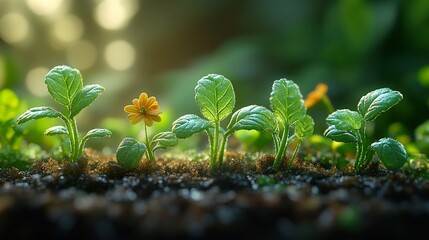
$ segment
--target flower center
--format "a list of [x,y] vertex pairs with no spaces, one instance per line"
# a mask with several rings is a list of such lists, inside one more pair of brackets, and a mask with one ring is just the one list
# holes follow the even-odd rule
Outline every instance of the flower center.
[[143,106],[140,108],[140,112],[144,115],[147,113],[147,109]]

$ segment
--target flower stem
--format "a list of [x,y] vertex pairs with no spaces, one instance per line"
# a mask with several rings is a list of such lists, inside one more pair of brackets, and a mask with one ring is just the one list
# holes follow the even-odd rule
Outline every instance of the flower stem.
[[323,96],[322,100],[326,107],[329,113],[333,113],[335,110],[333,106],[331,101],[330,101],[329,97],[325,95],[326,96]]
[[146,154],[147,157],[150,162],[155,162],[155,160],[151,144],[150,144],[148,135],[147,131],[147,127],[145,123],[144,125],[144,128],[146,143],[145,143],[147,147]]

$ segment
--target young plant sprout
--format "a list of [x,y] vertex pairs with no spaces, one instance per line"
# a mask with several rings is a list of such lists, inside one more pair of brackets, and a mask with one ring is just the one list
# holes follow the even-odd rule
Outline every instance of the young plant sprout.
[[373,91],[362,97],[357,105],[358,111],[352,111],[348,109],[343,109],[335,111],[327,117],[326,121],[329,126],[325,133],[328,138],[338,142],[355,143],[357,151],[354,167],[359,171],[365,169],[372,159],[373,152],[375,152],[383,164],[389,169],[393,170],[401,168],[407,160],[407,154],[403,145],[397,141],[391,138],[383,138],[369,145],[366,136],[366,126],[367,122],[373,121],[382,113],[388,110],[401,101],[403,97],[401,93],[387,88],[382,88]]
[[[288,168],[290,168],[297,154],[301,144],[304,139],[310,137],[314,131],[314,121],[310,116],[306,114],[306,109],[304,105],[304,101],[297,84],[292,81],[283,78],[274,82],[270,98],[271,107],[274,113],[275,117],[274,121],[269,124],[275,126],[272,135],[274,143],[276,156],[273,165],[273,169],[279,169],[281,165],[281,162],[285,155],[289,144],[296,138],[298,139],[298,143],[291,158],[287,164]],[[294,134],[290,135],[290,133],[293,127],[295,132]]]
[[264,107],[253,105],[241,108],[232,115],[230,122],[225,130],[219,123],[231,114],[235,105],[235,95],[233,87],[230,81],[222,75],[214,74],[209,74],[199,80],[195,89],[195,100],[201,112],[205,119],[193,114],[184,115],[173,122],[172,130],[178,138],[183,139],[187,138],[197,133],[205,131],[207,133],[210,146],[210,167],[213,173],[221,167],[224,153],[228,138],[232,134],[238,130],[252,130],[274,132],[276,127],[273,123],[275,118],[272,112]]
[[145,140],[141,142],[135,139],[128,137],[123,139],[118,148],[116,154],[117,161],[122,166],[131,169],[136,168],[144,153],[146,153],[147,159],[152,162],[155,162],[154,152],[155,150],[175,146],[178,142],[177,137],[171,132],[162,132],[155,135],[150,141],[148,136],[147,127],[153,126],[153,122],[160,122],[161,120],[160,113],[161,115],[160,107],[155,97],[150,97],[145,93],[141,93],[138,99],[133,99],[132,104],[124,107],[124,111],[128,114],[128,118],[131,122],[131,124],[136,124],[143,121],[144,127]]
[[48,72],[45,78],[45,83],[50,94],[56,102],[64,106],[64,112],[60,112],[49,107],[45,106],[31,108],[18,117],[17,122],[19,124],[32,120],[43,118],[58,118],[64,121],[65,126],[55,126],[46,130],[45,134],[49,136],[60,135],[66,135],[69,137],[71,150],[70,159],[73,162],[83,155],[83,149],[87,140],[92,138],[107,137],[111,137],[111,132],[106,129],[91,129],[82,139],[79,136],[76,120],[76,115],[83,109],[89,106],[105,89],[98,84],[83,86],[83,80],[79,70],[71,68],[67,66],[56,66]]

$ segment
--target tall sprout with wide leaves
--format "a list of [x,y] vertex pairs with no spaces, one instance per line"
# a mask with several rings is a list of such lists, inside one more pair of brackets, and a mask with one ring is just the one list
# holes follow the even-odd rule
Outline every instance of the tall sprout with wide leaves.
[[366,123],[373,121],[382,113],[388,110],[400,102],[403,98],[402,94],[398,91],[394,91],[388,88],[383,88],[372,91],[361,98],[357,106],[358,111],[352,111],[348,109],[344,109],[338,110],[329,115],[326,120],[329,127],[325,132],[326,137],[338,142],[355,143],[357,151],[356,156],[356,160],[354,166],[356,170],[363,170],[368,166],[372,158],[373,152],[375,152],[382,163],[389,169],[398,169],[404,165],[407,159],[407,154],[403,145],[397,141],[391,138],[383,138],[369,145],[366,134]]
[[253,105],[241,108],[232,115],[230,122],[225,129],[221,126],[221,121],[228,117],[232,112],[235,106],[235,95],[233,87],[230,81],[222,75],[214,74],[209,74],[199,80],[195,89],[195,100],[204,118],[202,118],[194,114],[188,114],[181,117],[174,121],[172,130],[178,138],[184,139],[203,131],[207,133],[210,146],[210,167],[213,173],[221,167],[228,138],[233,133],[238,130],[253,130],[275,132],[275,126],[271,124],[274,120],[274,116],[271,111],[261,106]]
[[274,113],[275,118],[271,125],[276,126],[272,132],[276,156],[273,165],[273,169],[279,169],[283,158],[285,157],[289,144],[296,138],[298,141],[297,145],[292,155],[287,164],[288,168],[290,168],[294,159],[295,159],[303,140],[311,136],[314,131],[314,121],[310,116],[306,114],[303,97],[297,84],[292,81],[285,78],[274,81],[270,98],[271,107]]
[[101,86],[96,84],[83,86],[83,80],[79,70],[71,68],[67,66],[56,66],[48,72],[45,78],[45,83],[52,98],[64,107],[64,111],[61,112],[46,106],[36,107],[30,109],[23,113],[17,120],[19,125],[28,121],[43,118],[59,118],[64,122],[65,126],[55,126],[46,130],[45,134],[50,136],[59,135],[66,135],[69,137],[71,150],[70,159],[73,162],[83,155],[83,149],[87,140],[92,138],[109,137],[112,133],[106,129],[93,129],[87,132],[85,136],[80,138],[76,121],[76,116],[83,109],[89,106],[105,89]]

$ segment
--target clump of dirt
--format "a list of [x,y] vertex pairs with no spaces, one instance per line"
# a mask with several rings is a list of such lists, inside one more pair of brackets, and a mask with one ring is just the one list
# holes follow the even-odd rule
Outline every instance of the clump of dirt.
[[135,170],[124,169],[116,163],[114,156],[106,156],[88,148],[84,157],[74,164],[64,160],[57,161],[51,158],[35,162],[27,172],[11,168],[0,170],[0,239],[10,239],[10,233],[16,239],[32,239],[37,236],[53,239],[135,239],[150,238],[155,239],[176,238],[205,239],[238,238],[257,239],[304,238],[313,239],[391,237],[407,237],[413,234],[425,233],[429,215],[429,181],[404,172],[389,172],[378,164],[372,164],[366,173],[357,173],[350,166],[342,169],[326,168],[316,160],[308,161],[301,157],[295,160],[290,170],[274,171],[271,167],[275,156],[268,154],[253,160],[242,153],[226,152],[222,170],[212,175],[208,160],[190,161],[159,156],[155,163],[143,159]]

